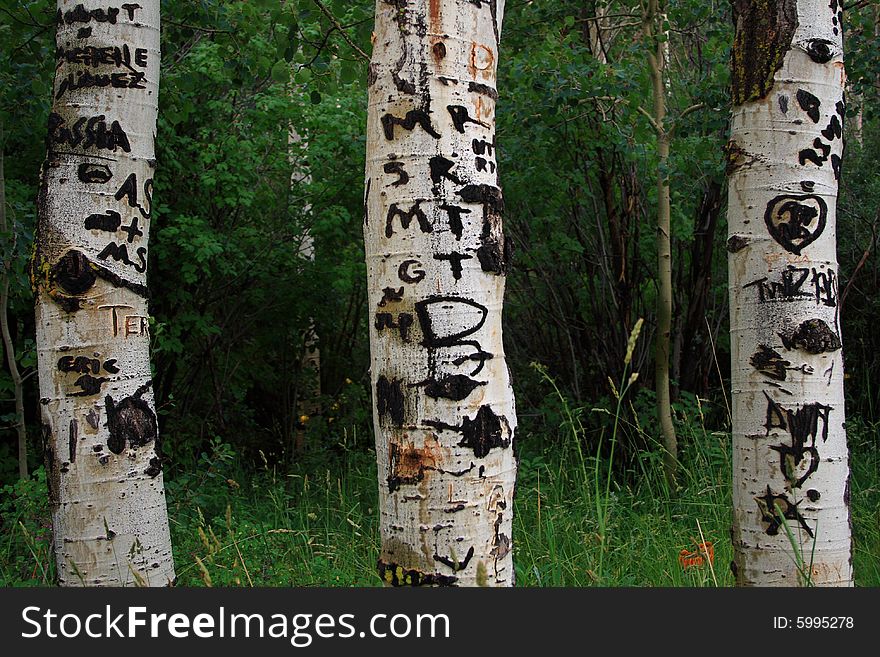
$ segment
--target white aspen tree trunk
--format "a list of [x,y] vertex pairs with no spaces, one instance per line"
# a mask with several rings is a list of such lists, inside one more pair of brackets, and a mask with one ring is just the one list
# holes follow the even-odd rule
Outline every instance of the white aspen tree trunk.
[[[299,379],[304,385],[297,384],[294,404],[294,436],[291,448],[295,454],[301,454],[305,447],[306,425],[310,418],[320,411],[321,380],[319,339],[315,329],[314,318],[309,318],[309,326],[303,334],[303,349],[300,360]],[[294,168],[291,177],[291,190],[295,189],[300,184],[309,185],[312,180],[308,167],[298,168],[297,164],[299,157],[294,150],[308,151],[309,145],[298,132],[295,126],[291,124],[289,130],[290,161]],[[305,231],[298,248],[298,257],[314,262],[315,258],[315,245],[310,226]],[[290,93],[291,102],[298,100],[301,95],[294,84]],[[309,203],[304,209],[304,215],[311,215],[312,208]]]
[[[655,375],[656,407],[662,435],[664,472],[667,483],[673,491],[677,486],[678,444],[671,408],[670,367],[673,302],[671,228],[671,192],[669,182],[668,164],[671,150],[671,136],[666,124],[667,109],[666,96],[668,92],[667,69],[669,47],[668,34],[662,28],[666,21],[665,8],[658,0],[648,0],[643,16],[643,29],[647,39],[657,41],[649,44],[648,56],[653,95],[652,125],[657,136],[658,163],[657,182],[657,262],[658,282],[657,305],[657,334],[655,342]],[[657,37],[662,33],[666,38],[662,42]]]
[[162,460],[152,388],[146,269],[152,198],[160,59],[160,0],[118,4],[105,0],[59,0],[57,18],[57,65],[46,160],[42,172],[37,243],[31,272],[37,297],[36,329],[42,417],[59,584],[66,586],[165,586],[175,579],[162,473]]
[[591,52],[596,60],[603,64],[607,64],[606,50],[609,46],[608,42],[610,34],[610,22],[607,16],[609,12],[609,8],[607,4],[604,0],[597,0],[594,4],[594,15],[589,17],[587,27]]
[[841,160],[845,77],[842,47],[842,4],[837,0],[734,0],[737,31],[732,65],[734,106],[729,157],[729,273],[730,277],[733,421],[734,570],[739,584],[753,586],[852,585],[848,450],[846,443],[836,247],[836,203]]
[[513,586],[514,580],[511,533],[516,466],[514,435],[516,424],[514,400],[502,344],[501,313],[509,251],[501,229],[502,198],[499,186],[495,142],[496,75],[504,0],[377,0],[373,59],[370,67],[369,92],[365,234],[371,328],[372,380],[374,387],[374,421],[379,472],[381,528],[380,576],[389,585]]

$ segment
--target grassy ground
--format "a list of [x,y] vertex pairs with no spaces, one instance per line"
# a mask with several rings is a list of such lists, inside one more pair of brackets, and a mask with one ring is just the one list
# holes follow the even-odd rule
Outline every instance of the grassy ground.
[[[521,586],[731,586],[730,560],[729,435],[704,431],[699,422],[687,422],[683,430],[682,491],[670,496],[663,481],[659,459],[648,453],[626,477],[607,478],[607,463],[584,454],[576,435],[576,415],[570,415],[553,450],[530,453],[525,439],[517,490],[515,528],[517,583]],[[179,583],[188,586],[380,586],[374,567],[378,555],[375,464],[373,455],[362,447],[348,448],[346,439],[311,464],[303,464],[295,474],[280,474],[268,464],[248,475],[226,445],[216,444],[194,473],[169,480],[169,506]],[[45,585],[53,580],[43,474],[3,495],[0,553],[0,585]],[[862,427],[850,428],[853,456],[852,500],[855,574],[859,586],[880,586],[880,464],[875,431]],[[683,568],[678,559],[681,549],[692,549],[705,540],[714,543],[714,566]],[[631,480],[638,485],[618,486],[616,478]]]

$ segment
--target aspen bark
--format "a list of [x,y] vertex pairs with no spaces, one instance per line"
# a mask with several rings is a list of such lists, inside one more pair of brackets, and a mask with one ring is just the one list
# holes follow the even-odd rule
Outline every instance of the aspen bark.
[[658,39],[663,30],[656,24],[665,22],[665,15],[661,10],[658,0],[648,0],[644,17],[644,29],[646,38],[657,41],[648,52],[653,94],[653,124],[657,137],[658,159],[657,188],[657,252],[658,282],[657,307],[657,334],[655,344],[655,374],[656,406],[662,434],[664,473],[670,488],[675,489],[678,460],[677,438],[671,410],[670,375],[670,351],[673,304],[671,236],[671,196],[669,182],[668,164],[671,150],[671,136],[666,124],[666,71],[668,51],[668,33],[665,40]]
[[732,65],[734,106],[729,157],[729,269],[731,317],[733,429],[734,570],[740,586],[852,585],[848,452],[844,425],[843,362],[839,316],[836,244],[836,204],[841,163],[845,76],[842,47],[842,6],[838,0],[734,0],[737,29]]
[[496,75],[504,0],[377,0],[374,49],[369,78],[365,235],[371,327],[372,382],[374,387],[374,421],[379,472],[381,548],[378,573],[388,585],[512,586],[514,582],[511,533],[516,464],[514,448],[515,408],[502,342],[501,313],[509,250],[500,225],[503,202],[498,182],[495,135]]
[[[305,448],[306,425],[310,418],[320,412],[321,378],[319,341],[315,326],[314,319],[310,318],[308,327],[302,336],[303,347],[300,356],[293,402],[293,440],[290,447],[294,456],[302,454]],[[303,153],[308,152],[309,144],[298,132],[295,126],[290,124],[288,142],[291,151],[289,159],[293,167],[289,189],[294,190],[299,184],[310,185],[312,180],[308,165],[300,167],[298,163],[299,158],[294,151],[302,148]],[[298,248],[297,257],[314,262],[316,250],[310,224],[305,230]],[[302,96],[294,84],[290,96],[292,102]],[[303,209],[304,216],[312,215],[312,206],[308,203]]]
[[37,242],[32,268],[36,302],[36,331],[42,416],[58,578],[62,586],[164,586],[175,579],[162,473],[162,460],[152,388],[146,269],[151,214],[160,58],[160,0],[121,4],[94,0],[58,0],[56,70],[46,158],[41,177]]

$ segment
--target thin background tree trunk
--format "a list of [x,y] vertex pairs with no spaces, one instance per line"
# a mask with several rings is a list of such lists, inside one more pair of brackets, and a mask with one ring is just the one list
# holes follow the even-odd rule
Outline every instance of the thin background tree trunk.
[[653,92],[653,124],[657,137],[658,158],[657,203],[657,264],[658,268],[657,329],[655,353],[655,375],[656,405],[661,428],[664,449],[663,460],[666,479],[671,488],[675,489],[678,458],[677,438],[671,412],[670,373],[670,350],[673,300],[671,250],[671,200],[668,169],[671,135],[666,126],[666,100],[667,86],[665,77],[668,43],[658,38],[662,31],[657,25],[666,19],[660,9],[658,0],[648,0],[644,23],[645,38],[656,40],[648,53]]
[[420,0],[415,2],[377,0],[373,59],[370,67],[365,234],[371,331],[372,379],[375,400],[374,421],[379,472],[381,549],[378,572],[388,585],[511,586],[514,582],[511,533],[516,464],[513,442],[517,419],[502,342],[501,311],[509,255],[501,225],[503,202],[498,182],[495,137],[496,75],[504,1]]
[[[9,280],[11,272],[14,249],[14,236],[9,255],[9,260],[3,262],[0,274],[0,330],[2,334],[3,346],[14,389],[16,427],[18,454],[19,476],[22,480],[28,478],[27,447],[27,435],[24,403],[23,380],[17,365],[14,342],[10,331],[8,317],[9,291]],[[0,233],[6,233],[8,229],[5,189],[4,152],[4,126],[0,122]]]
[[58,0],[57,37],[58,57],[46,161],[42,170],[37,245],[31,272],[37,297],[36,320],[41,404],[59,584],[73,586],[167,585],[175,579],[162,473],[162,461],[152,387],[146,270],[152,196],[160,59],[160,0],[147,0],[115,7],[99,1]]
[[842,5],[836,0],[779,0],[769,4],[755,0],[734,1],[737,29],[732,66],[734,107],[729,155],[729,223],[733,428],[734,570],[740,585],[793,586],[808,584],[846,586],[852,584],[848,454],[844,419],[844,371],[839,320],[836,209],[841,158],[845,78],[842,48]]

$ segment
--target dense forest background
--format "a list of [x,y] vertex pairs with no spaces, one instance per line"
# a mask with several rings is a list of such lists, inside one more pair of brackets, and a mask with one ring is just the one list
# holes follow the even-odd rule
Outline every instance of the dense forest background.
[[[155,389],[179,568],[183,583],[375,583],[375,518],[366,292],[362,229],[367,66],[374,7],[373,0],[177,0],[163,3],[163,50],[150,274]],[[720,583],[727,565],[693,575],[678,568],[677,555],[699,536],[693,512],[725,556],[730,417],[724,392],[729,371],[725,155],[730,108],[728,66],[733,27],[727,1],[670,1],[667,96],[676,129],[668,171],[672,193],[674,312],[672,371],[675,416],[682,446],[685,491],[676,497],[664,488],[652,388],[655,281],[656,136],[643,112],[652,97],[638,1],[611,2],[601,23],[592,0],[508,1],[499,72],[498,151],[506,207],[505,227],[516,248],[505,304],[505,342],[517,397],[521,462],[517,527],[538,527],[519,534],[518,581],[527,584]],[[0,244],[10,278],[9,320],[25,385],[31,482],[18,484],[13,386],[7,369],[0,371],[0,474],[5,562],[1,579],[10,583],[50,581],[35,366],[33,300],[27,277],[54,68],[53,2],[0,0],[0,118],[9,226]],[[842,322],[847,363],[847,424],[853,452],[857,577],[862,584],[880,581],[880,495],[875,488],[880,457],[880,354],[877,233],[880,222],[880,6],[853,0],[847,14],[846,55],[850,82],[838,231]],[[320,354],[320,399],[304,407],[317,382],[303,362],[312,327]],[[645,323],[630,366],[624,364],[629,335],[640,317]],[[685,519],[659,539],[650,538],[665,521]],[[626,575],[636,556],[655,565]]]

